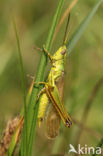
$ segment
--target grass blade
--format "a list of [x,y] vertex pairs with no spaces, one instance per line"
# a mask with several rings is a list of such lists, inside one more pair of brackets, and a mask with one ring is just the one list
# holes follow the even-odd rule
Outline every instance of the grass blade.
[[77,43],[84,32],[90,22],[95,14],[100,5],[103,1],[103,0],[98,0],[94,7],[93,8],[90,12],[82,22],[74,33],[70,39],[67,43],[68,52],[68,56],[70,54]]
[[22,130],[23,120],[24,122],[23,118],[20,118],[20,121],[19,121],[16,129],[12,137],[12,140],[11,140],[9,149],[6,154],[6,156],[12,156],[14,152],[15,146],[16,146],[20,136],[21,128]]
[[[31,95],[31,96],[28,109],[28,129],[29,127],[28,132],[29,143],[28,146],[28,155],[31,155],[32,150],[32,146],[35,132],[37,117],[38,112],[38,108],[39,106],[37,102],[36,104],[36,99],[40,88],[33,88]],[[49,50],[50,50],[50,48],[53,37],[58,21],[60,15],[64,0],[60,0],[55,14],[53,19],[53,23],[52,23],[51,27],[46,43],[46,49]],[[37,73],[36,77],[35,82],[38,82],[43,81],[45,68],[47,63],[47,59],[44,53],[41,54],[40,62]],[[35,110],[34,108],[35,105]]]
[[[24,146],[24,151],[23,149],[24,153],[27,153],[26,149],[27,151],[27,118],[26,103],[26,92],[25,85],[24,70],[23,63],[21,53],[21,49],[18,35],[15,21],[14,17],[12,14],[12,18],[14,30],[16,38],[18,50],[19,62],[20,68],[21,82],[23,95],[24,103],[24,115],[25,121],[24,119],[25,124],[23,125],[25,125],[24,129],[23,138],[24,142],[23,140]],[[8,153],[10,151],[11,156],[12,154],[16,144],[16,141],[13,140],[17,139],[14,137],[16,137],[16,133],[15,131],[15,135],[14,135],[9,148]]]
[[[102,149],[101,147],[103,146],[103,138],[101,138],[101,139],[97,146],[95,147],[100,147]],[[94,153],[96,154],[92,154],[92,156],[95,156],[99,154]],[[102,152],[102,150],[100,151]],[[101,154],[102,154],[103,153],[101,153]]]

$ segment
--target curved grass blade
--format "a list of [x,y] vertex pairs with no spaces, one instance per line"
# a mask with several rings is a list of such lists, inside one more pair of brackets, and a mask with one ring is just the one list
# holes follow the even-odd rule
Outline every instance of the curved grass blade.
[[78,27],[70,39],[67,43],[68,55],[70,54],[77,43],[82,35],[86,29],[88,25],[91,21],[96,12],[100,5],[103,1],[103,0],[98,0],[94,7],[93,8],[90,12]]
[[[23,132],[24,130],[23,137],[23,144],[24,150],[23,148],[24,153],[27,153],[27,116],[26,101],[26,94],[25,90],[26,92],[25,85],[24,70],[22,58],[21,53],[21,49],[18,35],[15,21],[13,14],[12,16],[12,20],[15,34],[17,43],[18,50],[19,62],[20,68],[21,82],[23,95],[24,101],[24,123],[25,121]],[[9,154],[10,152],[11,156],[13,152],[16,145],[16,142],[14,141],[16,138],[15,139],[16,135],[14,135],[9,148],[8,151]],[[24,155],[26,156],[26,154]]]

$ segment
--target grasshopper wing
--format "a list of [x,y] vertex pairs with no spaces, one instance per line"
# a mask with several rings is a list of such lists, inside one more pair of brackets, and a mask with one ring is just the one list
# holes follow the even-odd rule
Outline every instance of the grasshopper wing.
[[[50,103],[50,106],[47,114],[46,121],[46,136],[50,139],[55,139],[56,136],[58,136],[60,127],[60,117],[56,110],[54,106]],[[64,91],[64,75],[61,77],[60,77],[56,83],[56,85],[59,91],[61,100],[63,101]]]
[[59,133],[60,123],[60,118],[57,112],[52,104],[50,102],[50,107],[48,111],[49,111],[46,119],[46,135],[48,139],[55,139],[56,135],[57,137]]

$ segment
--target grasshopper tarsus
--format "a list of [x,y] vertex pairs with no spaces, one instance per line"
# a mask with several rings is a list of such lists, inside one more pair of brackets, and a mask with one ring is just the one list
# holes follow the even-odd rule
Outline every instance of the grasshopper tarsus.
[[40,96],[44,93],[45,93],[45,88],[42,88],[39,93],[37,97],[38,97],[38,100]]
[[42,48],[40,48],[37,46],[35,44],[33,48],[38,51],[42,52]]
[[36,88],[40,87],[38,86],[41,85],[45,85],[47,83],[45,82],[34,82],[34,85],[32,85]]
[[[72,122],[69,118],[67,121],[66,119],[66,127],[69,127],[70,128],[72,124]],[[69,120],[69,121],[68,122],[68,120]]]

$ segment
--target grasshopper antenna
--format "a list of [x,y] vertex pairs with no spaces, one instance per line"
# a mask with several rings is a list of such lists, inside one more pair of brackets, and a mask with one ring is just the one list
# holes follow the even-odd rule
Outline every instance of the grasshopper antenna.
[[68,36],[67,34],[69,22],[70,22],[70,13],[69,13],[67,22],[65,30],[64,38],[63,43],[63,45],[66,44],[66,43]]

